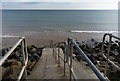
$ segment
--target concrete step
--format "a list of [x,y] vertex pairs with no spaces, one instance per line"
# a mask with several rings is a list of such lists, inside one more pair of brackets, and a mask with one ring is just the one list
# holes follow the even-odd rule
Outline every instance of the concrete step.
[[[57,67],[57,59],[56,61],[53,55],[53,49],[49,48],[45,48],[43,51],[43,55],[42,56],[35,67],[31,73],[32,74],[28,76],[28,79],[69,79],[69,68],[67,64],[66,65],[66,75],[68,75],[64,77],[63,75],[62,77],[63,73],[63,67],[64,63],[61,59],[60,63],[60,67]],[[75,73],[77,77],[77,79],[83,79],[98,80],[98,79],[97,77],[91,69],[91,68],[85,65],[87,63],[83,62],[78,62],[77,60],[73,60],[73,68]],[[63,58],[63,52],[61,48],[60,50],[60,54]],[[57,52],[58,52],[57,48],[56,51]]]

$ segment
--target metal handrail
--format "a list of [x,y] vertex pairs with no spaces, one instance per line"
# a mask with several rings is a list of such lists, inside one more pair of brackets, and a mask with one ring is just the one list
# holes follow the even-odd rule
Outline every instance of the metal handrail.
[[91,61],[82,50],[75,41],[73,38],[71,41],[73,45],[74,45],[76,49],[79,53],[80,54],[81,54],[84,59],[85,59],[88,64],[97,76],[101,81],[107,81],[107,80],[102,74]]
[[26,69],[28,61],[28,57],[27,46],[25,39],[25,37],[21,37],[17,43],[3,56],[0,60],[0,66],[2,66],[2,64],[6,61],[4,60],[8,60],[7,59],[17,47],[17,46],[21,44],[22,48],[23,60],[24,58],[23,62],[24,60],[24,64],[20,73],[18,77],[17,81],[20,81],[22,77],[24,72],[25,72],[25,73],[27,77],[27,73]]
[[[68,52],[68,42],[66,40],[65,42],[61,42],[56,44],[52,44],[53,52],[53,54],[55,57],[56,60],[56,54],[58,57],[58,68],[60,65],[60,58],[64,63],[64,72],[63,76],[66,76],[66,62],[68,64],[70,72],[70,78],[71,78],[71,75],[73,75],[74,80],[78,81],[77,80],[77,79],[72,66],[71,63],[73,62],[70,62],[72,58],[69,57]],[[64,53],[65,51],[63,58],[60,54],[60,45],[58,44],[64,44],[65,49]],[[58,47],[58,52],[57,54],[55,48],[56,50],[56,46],[58,46],[57,49]],[[71,80],[71,79],[70,79],[70,80]]]
[[[104,72],[105,76],[107,76],[107,70],[108,62],[112,64],[113,67],[120,71],[120,67],[115,64],[114,62],[109,59],[110,49],[111,51],[111,46],[112,38],[114,38],[120,40],[120,38],[109,33],[105,33],[107,34],[104,34],[103,38],[102,47],[102,52],[101,52],[103,57],[106,59],[105,69]],[[109,45],[108,46],[107,55],[104,54],[104,45],[106,36],[109,36]]]
[[[103,75],[96,67],[86,55],[78,45],[75,41],[74,39],[69,38],[67,42],[66,40],[65,43],[62,43],[60,44],[64,44],[65,50],[64,59],[64,63],[66,63],[67,63],[69,67],[70,74],[69,78],[70,76],[70,81],[72,80],[72,77],[73,75],[73,79],[76,81],[77,81],[77,78],[75,73],[73,69],[72,62],[72,58],[73,60],[72,55],[73,52],[71,51],[73,50],[73,46],[75,46],[76,50],[80,53],[78,54],[81,54],[88,64],[92,69],[97,76],[101,81],[107,81],[107,80]],[[54,49],[53,54],[53,56],[54,54],[56,58],[56,54],[53,46],[53,51]],[[60,56],[59,51],[57,55],[58,55],[58,58],[62,57]],[[64,65],[64,76],[65,74],[65,64]],[[59,43],[58,44],[54,44],[54,46],[57,46]],[[60,62],[58,62],[58,65],[60,65]],[[59,58],[58,61],[60,61]],[[59,50],[59,47],[58,48]]]

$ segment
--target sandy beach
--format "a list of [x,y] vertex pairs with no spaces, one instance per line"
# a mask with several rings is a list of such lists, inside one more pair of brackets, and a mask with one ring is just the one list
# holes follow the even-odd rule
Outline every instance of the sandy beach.
[[[36,33],[28,35],[24,35],[24,38],[25,36],[28,45],[33,45],[31,44],[38,46],[43,47],[41,46],[48,45],[49,45],[51,40],[53,40],[54,43],[63,42],[61,41],[66,41],[68,37],[69,38],[70,37],[75,39],[75,40],[79,41],[79,42],[88,40],[93,39],[98,40],[96,41],[101,41],[103,36],[103,32],[102,34],[98,33],[78,33],[64,32],[39,32],[41,33]],[[19,39],[19,38],[23,36],[23,35],[20,35],[20,37],[3,37],[2,40],[2,45],[3,49],[5,47],[12,47]]]

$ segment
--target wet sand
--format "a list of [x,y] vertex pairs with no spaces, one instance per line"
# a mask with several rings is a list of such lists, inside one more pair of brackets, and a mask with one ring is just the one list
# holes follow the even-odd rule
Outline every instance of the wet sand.
[[[97,33],[78,33],[64,32],[39,32],[41,33],[36,33],[28,35],[24,35],[26,39],[28,45],[33,45],[31,44],[38,46],[43,47],[41,46],[48,45],[49,45],[51,40],[53,40],[54,43],[63,42],[61,41],[66,41],[69,37],[73,38],[78,41],[81,42],[79,41],[91,40],[89,39],[94,39],[98,41],[101,41],[103,36],[103,34]],[[2,45],[3,49],[5,47],[12,47],[19,39],[19,37],[6,37],[8,38],[3,37],[2,40]],[[22,37],[22,35],[19,36]]]

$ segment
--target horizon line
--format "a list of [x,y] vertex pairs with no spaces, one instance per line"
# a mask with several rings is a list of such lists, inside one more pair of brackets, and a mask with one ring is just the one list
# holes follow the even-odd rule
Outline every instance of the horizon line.
[[118,9],[0,9],[1,10],[120,10]]

